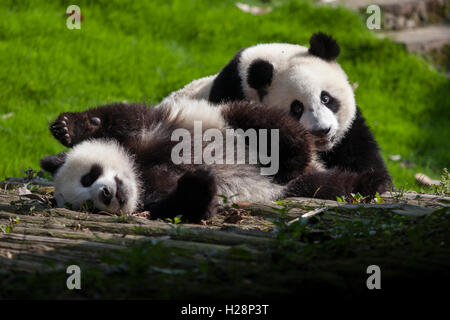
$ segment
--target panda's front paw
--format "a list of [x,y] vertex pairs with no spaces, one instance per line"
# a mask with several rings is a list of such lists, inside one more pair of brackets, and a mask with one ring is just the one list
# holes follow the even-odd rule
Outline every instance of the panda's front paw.
[[72,124],[70,117],[70,115],[66,114],[61,114],[50,126],[50,130],[53,136],[62,144],[67,147],[71,147],[73,146],[72,139],[71,135],[73,132],[71,124]]
[[354,193],[359,192],[361,195],[370,197],[371,198],[375,197],[376,192],[377,193],[381,194],[386,191],[391,187],[391,179],[387,171],[382,169],[372,169],[362,173],[358,178],[356,184],[354,191]]
[[62,144],[67,147],[72,147],[84,140],[93,137],[102,127],[102,123],[101,119],[84,112],[78,113],[62,113],[50,126],[50,130],[54,137]]

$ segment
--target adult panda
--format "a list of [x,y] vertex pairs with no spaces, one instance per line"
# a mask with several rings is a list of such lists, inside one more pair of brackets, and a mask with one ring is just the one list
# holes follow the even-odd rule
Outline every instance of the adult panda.
[[[63,113],[51,124],[50,129],[55,138],[65,146],[74,148],[68,152],[45,157],[41,161],[42,168],[54,175],[56,200],[59,207],[69,203],[73,209],[78,209],[88,200],[92,201],[96,209],[116,213],[121,211],[131,213],[139,209],[150,211],[152,218],[172,217],[181,213],[186,221],[198,222],[211,216],[216,209],[217,195],[236,196],[233,200],[261,202],[292,196],[302,196],[332,199],[358,191],[372,196],[382,188],[382,181],[378,173],[368,172],[361,174],[339,170],[323,169],[315,159],[314,148],[310,133],[291,117],[288,111],[280,109],[267,110],[255,103],[242,101],[224,103],[216,107],[205,101],[182,98],[166,101],[157,108],[148,108],[144,105],[134,104],[117,104],[99,107],[76,113]],[[213,129],[222,132],[232,129],[278,129],[279,170],[271,175],[262,175],[260,169],[268,164],[246,162],[242,163],[215,162],[211,163],[191,161],[192,164],[173,162],[173,149],[179,142],[172,138],[176,129],[183,129],[195,138],[195,121],[201,121],[204,130]],[[185,152],[196,158],[195,141],[188,146],[194,149]],[[223,157],[228,159],[228,152],[240,152],[236,149],[229,151],[227,145]],[[262,137],[263,143],[271,143]],[[202,141],[207,145],[212,142]]]
[[170,95],[172,97],[187,96],[196,99],[206,99],[213,103],[244,100],[255,101],[267,107],[287,110],[308,130],[313,134],[318,155],[327,168],[338,168],[355,172],[363,172],[367,170],[376,170],[383,173],[385,180],[384,192],[391,186],[391,179],[381,156],[378,145],[355,101],[354,93],[345,73],[336,60],[340,52],[339,44],[330,36],[320,32],[312,35],[309,48],[299,45],[279,43],[261,44],[240,50],[233,58],[218,74],[196,80]]

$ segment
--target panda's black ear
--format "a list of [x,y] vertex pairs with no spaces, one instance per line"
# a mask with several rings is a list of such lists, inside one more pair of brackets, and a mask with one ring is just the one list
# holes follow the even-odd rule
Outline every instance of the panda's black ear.
[[321,32],[317,32],[319,33],[314,33],[311,37],[309,41],[310,44],[309,53],[316,56],[328,61],[334,60],[338,57],[340,52],[340,48],[336,41],[330,36]]
[[41,168],[46,171],[52,174],[54,176],[56,172],[65,162],[67,154],[66,152],[62,152],[56,155],[47,156],[41,159],[40,162]]
[[265,60],[261,59],[255,59],[250,65],[248,69],[247,81],[250,87],[259,90],[265,88],[270,85],[272,81],[273,73],[274,68],[272,64]]

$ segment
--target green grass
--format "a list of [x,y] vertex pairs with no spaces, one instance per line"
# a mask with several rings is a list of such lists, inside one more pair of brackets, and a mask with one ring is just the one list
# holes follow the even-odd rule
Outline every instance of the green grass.
[[[61,112],[87,109],[100,104],[123,100],[156,103],[168,94],[194,79],[215,73],[221,69],[238,49],[263,42],[286,42],[306,44],[311,34],[319,30],[332,34],[341,44],[342,54],[338,60],[348,74],[351,82],[359,82],[356,98],[377,138],[396,184],[414,187],[414,174],[420,170],[437,179],[442,168],[450,165],[450,82],[421,58],[407,53],[403,47],[386,40],[379,40],[365,28],[365,18],[347,10],[318,7],[307,1],[283,1],[268,15],[254,16],[242,12],[230,1],[193,0],[165,1],[77,1],[85,18],[81,30],[66,29],[65,11],[69,3],[65,1],[19,1],[5,0],[0,4],[0,178],[21,174],[20,170],[29,167],[38,168],[41,156],[61,151],[62,147],[51,137],[46,125]],[[386,159],[389,154],[398,154],[414,164],[414,168],[405,168]],[[1,116],[13,112],[11,118]]]

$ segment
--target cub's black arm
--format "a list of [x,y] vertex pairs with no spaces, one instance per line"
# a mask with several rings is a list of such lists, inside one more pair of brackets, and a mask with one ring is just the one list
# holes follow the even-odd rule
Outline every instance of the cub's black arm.
[[50,124],[50,130],[54,137],[65,146],[71,147],[89,138],[114,138],[121,141],[129,137],[130,134],[142,128],[149,119],[150,109],[143,105],[133,104],[113,104],[90,109],[82,112],[69,112],[60,114],[58,118]]

